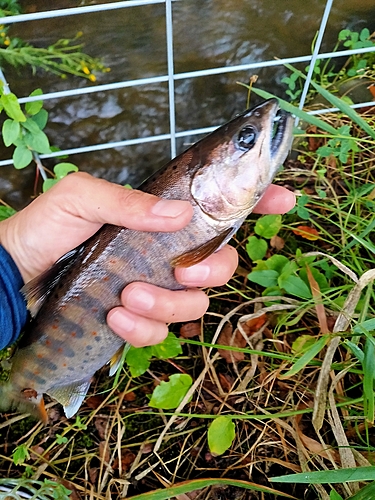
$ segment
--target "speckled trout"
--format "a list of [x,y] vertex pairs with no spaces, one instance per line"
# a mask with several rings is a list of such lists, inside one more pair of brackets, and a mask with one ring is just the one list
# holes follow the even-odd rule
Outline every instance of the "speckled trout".
[[291,145],[293,120],[289,114],[279,109],[277,100],[271,99],[241,114],[192,146],[167,164],[140,186],[140,190],[168,199],[190,200],[194,210],[191,222],[180,231],[171,233],[137,231],[106,224],[87,241],[61,258],[45,273],[28,284],[25,290],[29,308],[33,317],[24,334],[19,348],[13,358],[9,382],[1,387],[0,404],[4,409],[11,406],[21,408],[46,421],[47,417],[42,394],[47,394],[62,404],[67,417],[73,416],[81,405],[95,372],[110,361],[115,364],[124,341],[108,328],[105,319],[109,310],[120,305],[120,293],[129,282],[142,281],[174,290],[184,288],[175,280],[174,271],[175,266],[188,267],[201,261],[223,246],[237,230],[271,183],[279,167],[285,160]]

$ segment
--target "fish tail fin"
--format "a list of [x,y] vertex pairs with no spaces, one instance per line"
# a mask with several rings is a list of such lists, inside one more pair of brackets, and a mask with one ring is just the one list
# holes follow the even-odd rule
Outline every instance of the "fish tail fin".
[[0,411],[5,412],[11,410],[16,410],[20,412],[28,413],[40,420],[45,424],[48,422],[48,415],[44,403],[43,394],[38,395],[34,389],[26,389],[21,392],[15,389],[13,385],[9,382],[0,385]]

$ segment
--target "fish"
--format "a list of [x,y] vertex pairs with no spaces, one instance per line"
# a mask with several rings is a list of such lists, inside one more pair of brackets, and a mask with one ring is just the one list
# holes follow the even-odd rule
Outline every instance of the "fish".
[[62,404],[66,417],[73,417],[79,409],[86,395],[95,372],[110,362],[114,371],[125,342],[109,328],[105,321],[108,311],[121,304],[119,296],[126,285],[137,280],[173,290],[185,288],[175,280],[174,268],[178,266],[187,267],[199,263],[227,243],[239,228],[273,180],[277,171],[286,158],[291,147],[293,123],[291,115],[280,109],[277,99],[273,98],[245,111],[194,144],[159,170],[142,184],[138,189],[166,199],[188,200],[193,205],[193,215],[189,224],[181,230],[171,233],[137,231],[114,225],[105,225],[94,235],[81,245],[66,254],[44,273],[27,284],[24,291],[32,318],[25,331],[13,359],[8,382],[0,387],[0,405],[4,408],[17,408],[47,422],[48,417],[44,404],[44,393]]

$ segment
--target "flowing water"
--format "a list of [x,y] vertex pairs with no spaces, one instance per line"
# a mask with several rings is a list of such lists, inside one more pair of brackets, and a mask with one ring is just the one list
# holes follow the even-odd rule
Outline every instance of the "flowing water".
[[[175,73],[309,54],[325,5],[325,0],[282,0],[178,0],[173,3]],[[86,53],[101,58],[112,71],[97,76],[100,84],[167,74],[165,23],[165,8],[163,4],[152,5],[53,19],[22,23],[13,26],[10,33],[38,46],[47,46],[60,38],[73,37],[82,30]],[[63,149],[165,133],[169,132],[168,97],[168,85],[163,83],[46,101],[45,105],[50,117],[46,131],[52,144]],[[236,82],[248,82],[251,75],[255,73],[259,76],[257,86],[283,96],[286,87],[279,81],[286,73],[281,66],[265,69],[177,81],[175,90],[177,131],[221,124],[246,107],[247,91]],[[137,184],[169,159],[170,144],[164,141],[70,156],[80,169],[115,182]],[[344,28],[359,30],[365,27],[375,31],[375,5],[373,0],[336,0],[330,16],[322,50],[332,50],[340,30]],[[12,90],[20,97],[25,96],[38,87],[48,92],[92,85],[88,82],[74,77],[64,79],[38,71],[34,75],[28,70],[5,67],[5,74]],[[18,209],[28,203],[34,188],[35,168],[31,166],[19,172],[12,167],[0,167],[0,197]],[[51,2],[44,0],[25,0],[21,4],[27,13],[51,9]],[[53,8],[77,7],[78,2],[70,0],[54,0]],[[188,137],[178,141],[179,152],[198,137]],[[56,160],[45,160],[45,166],[52,168]],[[2,150],[1,155],[4,159],[10,156],[8,151]],[[95,3],[82,1],[79,5]]]

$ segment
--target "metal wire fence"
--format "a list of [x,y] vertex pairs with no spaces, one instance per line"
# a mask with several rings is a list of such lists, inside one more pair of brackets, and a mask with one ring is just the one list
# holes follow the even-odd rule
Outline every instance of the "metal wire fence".
[[[124,80],[106,84],[69,89],[62,91],[45,93],[41,96],[23,97],[19,99],[20,104],[36,100],[62,99],[68,97],[147,85],[157,83],[167,83],[169,98],[169,133],[123,140],[61,150],[39,156],[43,158],[50,158],[65,155],[84,153],[128,146],[156,141],[169,141],[171,158],[176,155],[176,138],[209,133],[217,127],[214,126],[188,130],[176,131],[175,106],[175,82],[188,79],[193,79],[207,76],[253,70],[270,67],[279,66],[286,64],[309,63],[310,68],[302,94],[299,108],[302,108],[308,91],[314,66],[317,59],[330,59],[375,51],[375,47],[363,48],[352,50],[344,50],[333,52],[320,52],[322,41],[332,6],[334,0],[327,0],[314,48],[313,54],[309,54],[298,56],[230,66],[224,66],[187,72],[175,72],[173,41],[173,5],[177,0],[127,0],[79,7],[44,11],[7,17],[0,17],[0,24],[7,25],[60,17],[65,18],[72,16],[83,16],[89,13],[102,12],[119,9],[127,9],[154,4],[165,4],[167,69],[166,74],[131,80]],[[11,159],[0,160],[0,166],[13,164]],[[354,107],[374,105],[373,101],[355,104]],[[324,110],[320,110],[319,113],[334,111],[334,107]]]

